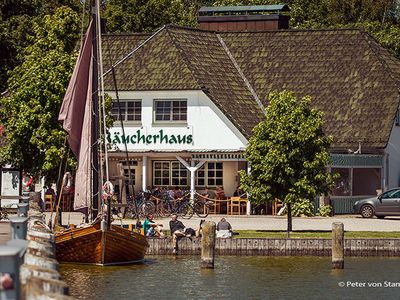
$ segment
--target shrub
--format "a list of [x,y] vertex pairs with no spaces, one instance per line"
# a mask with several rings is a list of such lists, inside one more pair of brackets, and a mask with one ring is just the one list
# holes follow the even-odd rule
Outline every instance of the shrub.
[[292,216],[298,217],[299,216],[308,216],[306,217],[312,216],[314,215],[313,210],[314,212],[314,205],[307,199],[302,199],[292,204]]
[[330,205],[321,205],[323,206],[319,207],[317,214],[318,216],[327,217],[331,216],[332,210],[332,206]]

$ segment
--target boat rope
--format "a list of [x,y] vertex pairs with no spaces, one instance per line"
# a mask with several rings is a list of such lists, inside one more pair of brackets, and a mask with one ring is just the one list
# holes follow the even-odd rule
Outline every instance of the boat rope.
[[[105,100],[104,91],[104,83],[103,66],[102,39],[100,19],[98,16],[97,20],[97,33],[98,44],[97,42],[98,47],[97,52],[98,50],[98,61],[99,69],[100,77],[99,75],[100,87],[100,102],[101,104],[99,108],[99,115],[102,119],[102,124],[101,128],[103,137],[103,147],[100,147],[101,151],[104,146],[104,157],[101,161],[101,166],[105,165],[105,177],[106,181],[109,181],[109,176],[108,155],[107,142],[106,133],[107,135],[106,118]],[[100,16],[100,1],[96,1],[96,15]],[[100,169],[103,170],[102,166]],[[102,178],[104,177],[99,177]]]
[[[64,141],[64,145],[63,150],[61,155],[61,159],[59,168],[59,172],[57,180],[56,191],[56,195],[59,196],[61,191],[61,188],[59,191],[58,188],[60,187],[60,183],[62,186],[61,177],[62,168],[65,152],[67,152],[67,155],[64,168],[64,173],[65,173],[68,161],[69,155],[69,151],[67,148],[67,136],[66,134]],[[51,228],[55,227],[54,226],[54,224],[52,224],[53,218],[53,213],[54,209],[52,209],[49,220],[48,226]],[[56,199],[57,203],[60,201]],[[58,213],[58,211],[56,211],[56,216]]]
[[53,232],[56,225],[58,225],[59,213],[58,213],[60,205],[61,200],[63,195],[64,186],[67,181],[67,177],[69,173],[70,176],[70,173],[68,172],[66,172],[63,177],[60,193],[58,197],[57,202],[55,213],[56,213],[53,226],[52,227]]
[[[134,195],[135,195],[134,191],[134,187],[132,179],[132,167],[129,158],[129,154],[127,146],[127,142],[126,139],[123,139],[126,157],[126,161],[128,168],[128,187],[126,192],[128,193],[129,191],[129,185],[131,185],[132,189],[133,201],[137,218],[136,219],[137,223],[139,222],[138,209],[136,201]],[[112,75],[117,103],[118,111],[118,115],[121,123],[122,135],[125,136],[125,130],[122,117],[121,108],[118,89],[117,83],[116,79],[114,66],[112,66]]]

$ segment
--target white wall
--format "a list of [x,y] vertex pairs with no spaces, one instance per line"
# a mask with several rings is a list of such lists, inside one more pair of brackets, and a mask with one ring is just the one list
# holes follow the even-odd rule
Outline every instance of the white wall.
[[[141,134],[148,135],[159,134],[160,130],[163,130],[164,135],[192,135],[193,143],[172,144],[168,143],[156,143],[152,142],[148,144],[142,142],[134,144],[131,142],[127,144],[129,151],[151,150],[244,150],[247,143],[246,139],[205,94],[201,91],[145,91],[139,92],[121,91],[119,94],[120,100],[129,99],[136,99],[142,101],[142,120],[140,124],[124,123],[126,136],[131,136],[136,134],[139,129]],[[187,99],[187,124],[158,124],[153,122],[153,107],[154,99]],[[117,120],[110,131],[112,141],[116,131],[122,133],[120,125]],[[118,148],[123,151],[125,149],[123,143],[119,143]],[[115,99],[115,93],[111,92],[106,92],[111,96]]]
[[228,196],[232,196],[235,191],[238,184],[238,180],[237,182],[238,176],[238,163],[233,161],[226,161],[224,162],[223,163],[223,185],[225,193]]
[[[393,125],[393,126],[389,140],[389,142],[385,150],[385,154],[388,156],[389,162],[389,177],[388,181],[386,185],[386,189],[388,189],[400,186],[400,127]],[[384,169],[386,169],[386,164],[384,161]],[[383,171],[387,174],[386,170]]]

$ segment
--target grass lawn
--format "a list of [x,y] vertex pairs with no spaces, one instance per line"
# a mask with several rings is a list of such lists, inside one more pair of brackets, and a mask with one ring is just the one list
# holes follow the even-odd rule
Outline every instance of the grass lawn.
[[[287,234],[285,231],[274,231],[252,230],[234,230],[240,234],[238,235],[234,235],[234,238],[286,238]],[[345,231],[345,238],[400,238],[400,231],[390,232],[359,231]],[[331,238],[332,236],[331,231],[293,231],[290,235],[291,238]]]

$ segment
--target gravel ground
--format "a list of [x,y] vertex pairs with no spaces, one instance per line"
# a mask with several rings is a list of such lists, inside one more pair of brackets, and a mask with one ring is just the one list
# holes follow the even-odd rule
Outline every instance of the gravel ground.
[[[340,215],[333,217],[315,217],[303,218],[293,217],[293,230],[298,231],[302,230],[313,231],[327,231],[331,230],[333,222],[342,222],[346,231],[400,231],[400,217],[387,217],[384,219],[371,218],[373,219],[365,219],[357,215]],[[234,230],[286,230],[287,220],[285,216],[259,216],[261,215],[247,216],[217,215],[209,215],[205,220],[217,222],[224,217],[230,222]],[[79,224],[82,220],[82,214],[78,213],[66,213],[63,213],[63,224],[65,225],[69,223],[74,224]],[[197,217],[193,217],[189,220],[180,219],[186,227],[197,228],[201,219]],[[164,225],[164,228],[169,229],[169,218],[156,219],[156,221]],[[124,224],[135,223],[135,220],[126,219],[122,221]],[[121,220],[116,220],[113,224],[120,224]],[[51,213],[46,213],[48,219]]]

